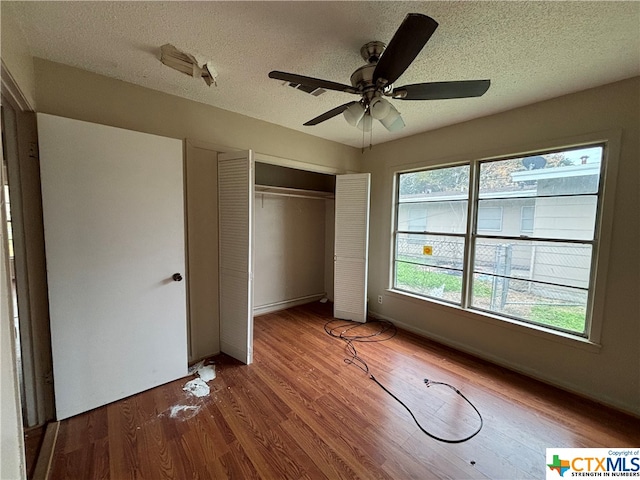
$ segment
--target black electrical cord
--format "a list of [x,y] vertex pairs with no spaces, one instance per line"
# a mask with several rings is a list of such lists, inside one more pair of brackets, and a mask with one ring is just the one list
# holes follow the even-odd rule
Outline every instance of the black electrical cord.
[[[397,331],[394,325],[390,322],[382,320],[369,321],[365,324],[349,321],[346,322],[342,321],[330,320],[324,326],[325,332],[329,335],[345,342],[346,346],[346,350],[349,354],[351,358],[345,358],[343,362],[357,367],[367,374],[369,374],[369,368],[366,362],[358,354],[353,342],[379,342],[388,340],[392,338],[396,335]],[[373,325],[380,325],[379,329],[369,333],[349,334],[353,331],[362,330],[365,325],[369,327]]]
[[[422,432],[431,438],[445,443],[456,444],[468,441],[479,433],[483,426],[483,418],[476,406],[456,388],[447,383],[423,379],[427,387],[434,385],[443,385],[452,389],[470,405],[478,416],[480,423],[478,427],[472,434],[460,439],[446,439],[432,434],[421,425],[410,408],[371,374],[368,365],[365,360],[360,357],[353,342],[379,342],[388,340],[394,337],[397,332],[396,327],[390,322],[383,320],[373,320],[364,324],[350,321],[346,322],[334,320],[330,320],[324,325],[325,332],[329,335],[345,342],[345,348],[350,357],[344,359],[345,364],[354,365],[365,373],[381,388],[408,411],[415,423]],[[378,330],[371,330],[371,325],[380,325]],[[369,333],[357,334],[362,330]]]

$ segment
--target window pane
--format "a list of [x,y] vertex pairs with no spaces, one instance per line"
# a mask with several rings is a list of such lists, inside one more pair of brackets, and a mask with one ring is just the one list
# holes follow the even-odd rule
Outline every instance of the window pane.
[[498,198],[512,195],[523,196],[545,196],[595,194],[598,190],[600,175],[600,167],[603,150],[601,146],[587,148],[506,160],[485,162],[480,164],[480,187],[479,194],[480,198]]
[[473,281],[472,307],[510,316],[526,321],[581,334],[585,333],[587,290],[568,287],[552,286],[533,281],[507,278],[484,274],[475,274]]
[[415,264],[399,261],[395,261],[395,279],[394,288],[405,291],[460,304],[462,285],[462,275],[461,271]]
[[503,211],[502,207],[490,207],[481,205],[478,210],[477,225],[477,229],[480,234],[484,231],[493,232],[502,232],[502,227]]
[[[589,194],[584,196],[558,197],[542,197],[527,199],[495,199],[479,201],[477,233],[483,235],[494,235],[519,237],[523,233],[533,237],[567,240],[579,240],[592,241],[594,236],[597,205],[597,197]],[[497,218],[498,212],[497,207],[502,209],[502,223]],[[525,225],[524,212],[529,213],[530,217]],[[524,225],[531,227],[529,231],[524,230]]]
[[534,225],[532,236],[546,238],[577,240],[593,240],[594,236],[597,205],[597,196],[558,197],[536,198]]
[[512,240],[508,242],[502,240],[478,239],[475,246],[474,273],[489,275],[494,275],[516,279],[524,279],[551,284],[587,289],[589,284],[592,247],[587,245],[552,242],[541,242]]
[[437,201],[433,202],[403,203],[398,205],[398,231],[404,231],[450,233],[463,233],[466,231],[467,213],[467,201]]
[[415,234],[397,234],[396,251],[395,259],[425,265],[437,266],[448,269],[462,270],[463,266],[464,248],[464,238],[433,235]]
[[469,165],[451,167],[399,174],[399,202],[412,201],[416,199],[424,200],[434,197],[439,197],[441,201],[443,196],[448,196],[448,199],[466,199],[469,185]]

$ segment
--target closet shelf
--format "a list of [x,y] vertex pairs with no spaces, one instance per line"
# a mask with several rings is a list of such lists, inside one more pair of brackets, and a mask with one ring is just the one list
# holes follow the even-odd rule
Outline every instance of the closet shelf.
[[309,198],[328,199],[334,199],[334,192],[329,192],[282,187],[263,185],[255,185],[254,188],[255,193],[284,196]]

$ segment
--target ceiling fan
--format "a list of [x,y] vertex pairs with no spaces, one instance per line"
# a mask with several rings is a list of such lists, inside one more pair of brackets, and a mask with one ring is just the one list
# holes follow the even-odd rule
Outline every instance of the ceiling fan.
[[365,131],[371,131],[372,119],[377,119],[390,131],[395,132],[406,126],[399,112],[385,97],[400,100],[431,100],[476,97],[482,96],[490,87],[490,80],[477,80],[421,83],[401,86],[394,88],[393,84],[412,63],[438,27],[438,22],[426,15],[410,12],[405,18],[388,45],[378,41],[369,42],[362,46],[360,53],[367,63],[356,70],[351,76],[351,85],[342,84],[326,80],[278,71],[271,71],[268,77],[304,86],[309,91],[319,88],[361,95],[361,100],[346,103],[324,113],[303,124],[307,126],[316,125],[343,113],[348,123]]

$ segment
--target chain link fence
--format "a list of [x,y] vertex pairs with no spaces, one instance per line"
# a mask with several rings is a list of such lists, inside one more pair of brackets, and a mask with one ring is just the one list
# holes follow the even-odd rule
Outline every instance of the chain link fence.
[[[591,245],[522,241],[507,242],[503,240],[479,239],[474,248],[474,302],[493,311],[503,310],[508,304],[520,304],[582,306],[586,304],[586,291],[588,287],[591,253]],[[413,273],[408,269],[404,269],[405,280],[398,274],[396,280],[410,284],[416,292],[447,299],[444,295],[446,287],[434,290],[433,282],[418,277],[445,275],[461,277],[464,263],[464,238],[443,237],[414,234],[398,234],[396,247],[396,260],[413,263]],[[423,288],[420,292],[420,282]]]

